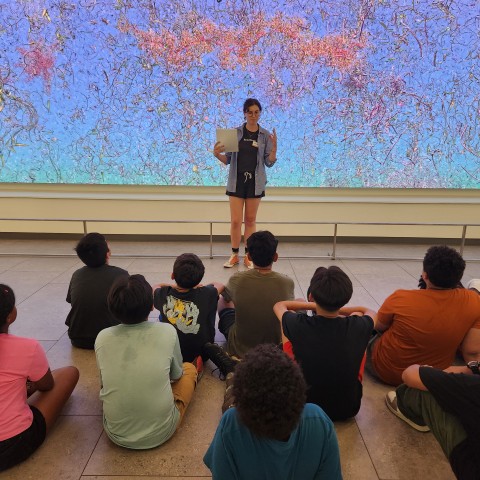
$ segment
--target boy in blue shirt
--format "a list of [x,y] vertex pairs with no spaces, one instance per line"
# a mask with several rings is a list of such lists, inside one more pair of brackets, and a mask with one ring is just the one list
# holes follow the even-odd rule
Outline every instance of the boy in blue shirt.
[[255,480],[266,479],[342,480],[337,439],[333,424],[319,406],[305,403],[306,385],[299,367],[274,344],[263,344],[251,349],[237,366],[233,379],[233,395],[236,405],[225,412],[218,427],[211,445],[204,457],[204,461],[211,471],[214,479],[242,479]]

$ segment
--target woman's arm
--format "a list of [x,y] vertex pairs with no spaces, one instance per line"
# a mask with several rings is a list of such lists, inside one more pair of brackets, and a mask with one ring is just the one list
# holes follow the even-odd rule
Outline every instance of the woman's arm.
[[266,151],[265,164],[269,167],[273,166],[277,159],[276,157],[277,149],[277,137],[275,129],[273,129],[273,133],[267,137],[266,146]]
[[224,164],[226,165],[228,164],[228,160],[226,156],[223,152],[225,151],[225,146],[220,142],[216,142],[214,146],[214,151],[213,149],[214,156]]

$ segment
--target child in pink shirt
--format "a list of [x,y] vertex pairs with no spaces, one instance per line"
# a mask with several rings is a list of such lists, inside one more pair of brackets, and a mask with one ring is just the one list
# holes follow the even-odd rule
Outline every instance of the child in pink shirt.
[[73,366],[61,368],[51,373],[43,347],[35,340],[16,336],[8,333],[9,326],[15,321],[17,314],[14,293],[10,287],[0,284],[0,472],[25,460],[42,444],[46,436],[72,392],[79,378],[79,371]]

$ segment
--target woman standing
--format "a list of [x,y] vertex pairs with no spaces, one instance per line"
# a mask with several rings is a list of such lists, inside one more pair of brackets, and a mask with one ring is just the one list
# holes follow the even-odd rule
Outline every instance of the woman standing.
[[[276,162],[277,140],[275,129],[272,134],[258,124],[262,109],[260,102],[253,98],[248,98],[244,103],[243,108],[245,123],[237,128],[237,133],[239,144],[239,152],[225,152],[224,144],[217,142],[214,147],[214,154],[216,158],[226,165],[230,165],[226,193],[229,197],[231,220],[230,230],[232,253],[228,261],[224,264],[224,268],[231,268],[239,263],[239,250],[241,238],[242,219],[244,224],[244,245],[252,233],[256,231],[256,217],[261,198],[265,195],[266,175],[265,166],[270,167]],[[253,264],[246,256],[247,250],[245,246],[245,254],[244,263],[247,268],[253,268]]]

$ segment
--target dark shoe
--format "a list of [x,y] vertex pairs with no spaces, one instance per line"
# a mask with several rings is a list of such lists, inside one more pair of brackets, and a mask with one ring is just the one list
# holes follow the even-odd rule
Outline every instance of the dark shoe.
[[203,361],[201,356],[200,355],[196,357],[195,358],[192,362],[195,367],[197,371],[197,383],[200,381],[203,376],[204,372]]
[[237,361],[228,355],[218,344],[214,343],[206,343],[203,348],[203,351],[209,358],[218,368],[221,374],[225,379],[229,373],[234,371]]

